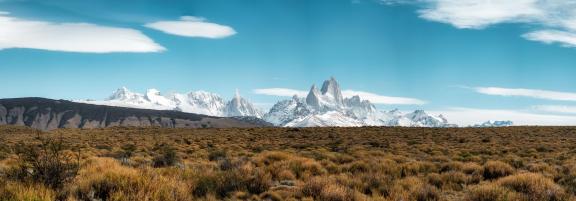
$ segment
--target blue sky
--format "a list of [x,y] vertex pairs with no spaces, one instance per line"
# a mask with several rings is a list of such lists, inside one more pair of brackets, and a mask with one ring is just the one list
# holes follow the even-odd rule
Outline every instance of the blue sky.
[[468,122],[488,120],[510,119],[527,124],[576,124],[576,11],[576,4],[564,1],[522,0],[512,1],[434,0],[208,0],[169,1],[133,0],[118,1],[109,0],[0,0],[0,74],[4,83],[0,86],[1,98],[37,96],[61,99],[103,99],[122,85],[140,93],[151,87],[164,92],[206,90],[231,98],[236,88],[248,99],[265,107],[289,96],[277,88],[305,91],[333,75],[349,93],[371,93],[369,98],[384,110],[398,108],[405,110],[424,109]]

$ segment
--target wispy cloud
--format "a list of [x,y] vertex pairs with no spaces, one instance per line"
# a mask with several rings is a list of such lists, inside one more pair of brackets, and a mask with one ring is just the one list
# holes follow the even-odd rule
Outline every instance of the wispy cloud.
[[300,97],[304,97],[306,96],[308,92],[300,90],[291,89],[285,88],[265,88],[263,89],[254,89],[253,91],[255,94],[268,95],[272,96],[289,97],[296,95]]
[[[426,104],[426,101],[421,100],[413,98],[399,97],[384,96],[368,92],[351,90],[343,90],[342,95],[349,98],[357,95],[364,100],[368,100],[375,104],[403,105],[421,105]],[[266,88],[264,89],[254,89],[253,92],[257,94],[275,96],[286,97],[290,97],[296,95],[300,97],[306,97],[308,93],[307,91],[285,88]]]
[[507,23],[516,23],[527,24],[536,29],[532,32],[523,35],[526,39],[543,42],[549,44],[556,43],[566,47],[576,47],[576,9],[576,1],[560,0],[382,0],[386,5],[402,3],[418,4],[421,8],[418,12],[420,17],[427,20],[450,24],[457,28],[466,29],[482,29],[496,24]]
[[533,106],[532,108],[538,111],[556,113],[561,113],[572,114],[576,114],[576,106],[558,105],[536,105],[538,106]]
[[180,36],[191,37],[198,37],[215,39],[224,38],[231,36],[236,34],[236,32],[232,27],[209,22],[206,19],[197,17],[189,16],[184,16],[179,19],[181,20],[173,21],[161,21],[145,24],[144,26],[149,28],[158,30],[166,33]]
[[345,90],[343,91],[342,92],[343,96],[347,97],[351,97],[357,95],[363,99],[365,100],[369,100],[371,102],[375,104],[380,104],[401,105],[421,105],[426,104],[426,101],[421,100],[413,98],[399,97],[384,96],[368,92],[360,91],[349,90]]
[[473,89],[477,92],[483,94],[489,95],[506,96],[512,96],[527,97],[532,98],[549,100],[566,101],[576,101],[576,93],[568,92],[553,91],[534,89],[512,88],[488,87],[477,87]]
[[148,37],[137,30],[127,28],[123,28],[104,26],[86,23],[59,23],[40,21],[27,20],[14,17],[5,12],[0,14],[0,50],[12,48],[23,48],[71,52],[94,53],[131,52],[159,52],[166,49]]
[[537,31],[529,33],[523,35],[523,37],[529,40],[538,41],[549,44],[559,44],[566,47],[576,47],[576,33],[572,32],[561,31],[555,30],[540,30],[542,31]]
[[490,120],[509,120],[513,121],[515,125],[548,125],[552,126],[569,125],[576,125],[576,116],[541,114],[528,111],[500,109],[490,109],[468,108],[457,108],[449,108],[445,110],[429,111],[432,114],[441,114],[450,120],[451,123],[455,123],[461,126],[466,126],[481,123]]
[[448,23],[458,28],[462,28],[481,29],[493,24],[508,22],[517,22],[528,21],[543,14],[542,10],[536,7],[536,0],[515,0],[511,1],[505,0],[488,1],[468,0],[430,0],[427,7],[419,11],[421,17],[433,21]]

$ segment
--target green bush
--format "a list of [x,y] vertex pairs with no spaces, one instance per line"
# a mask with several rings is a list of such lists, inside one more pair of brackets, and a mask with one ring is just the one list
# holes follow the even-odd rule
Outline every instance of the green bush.
[[179,160],[176,153],[175,149],[168,145],[163,145],[161,149],[161,154],[153,158],[153,166],[158,168],[159,167],[163,167],[174,166],[178,161]]
[[18,156],[18,166],[7,173],[8,177],[15,180],[25,182],[38,182],[43,184],[46,186],[57,189],[63,187],[64,184],[74,179],[78,173],[80,161],[79,153],[75,159],[71,155],[64,153],[65,146],[64,145],[62,139],[57,141],[49,139],[41,139],[41,143],[37,145],[20,143],[15,147],[15,152]]

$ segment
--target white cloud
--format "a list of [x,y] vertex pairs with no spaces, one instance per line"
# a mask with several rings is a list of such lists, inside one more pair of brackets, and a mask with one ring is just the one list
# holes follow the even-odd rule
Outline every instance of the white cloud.
[[532,98],[549,100],[568,101],[576,101],[576,93],[566,92],[552,91],[533,89],[511,88],[489,87],[477,87],[473,89],[479,93],[488,95],[507,96],[511,96],[528,97]]
[[576,114],[576,106],[557,105],[536,105],[538,106],[533,106],[532,108],[538,111],[548,112],[555,113],[559,113]]
[[300,97],[304,97],[306,96],[308,92],[299,90],[284,88],[267,88],[263,89],[254,89],[253,91],[255,94],[268,95],[272,96],[289,97],[296,95]]
[[368,100],[373,103],[376,104],[380,104],[401,105],[421,105],[426,104],[426,102],[422,100],[411,98],[400,97],[396,97],[384,96],[368,92],[349,90],[343,90],[342,93],[344,97],[351,97],[357,95],[363,99],[364,100]]
[[554,115],[533,113],[528,111],[505,110],[499,109],[489,109],[467,108],[450,108],[446,110],[428,111],[432,114],[443,114],[450,122],[463,126],[478,124],[490,120],[494,121],[497,120],[509,120],[514,122],[514,125],[532,125],[553,126],[576,125],[576,116]]
[[12,48],[24,48],[57,51],[93,53],[130,52],[159,52],[166,49],[137,30],[132,29],[103,26],[85,23],[57,23],[41,21],[35,21],[16,18],[6,15],[9,13],[3,13],[0,17],[0,50]]
[[526,39],[548,43],[556,43],[566,47],[576,47],[576,1],[568,0],[411,0],[381,0],[386,4],[406,3],[420,5],[421,8],[418,12],[421,18],[433,21],[450,24],[457,28],[468,29],[482,29],[496,24],[507,23],[519,23],[529,25],[536,30],[523,35]]
[[[368,92],[351,90],[343,90],[342,93],[343,96],[348,98],[357,95],[364,100],[368,100],[372,103],[377,104],[402,105],[422,105],[427,103],[422,100],[412,98],[384,96]],[[264,89],[254,89],[253,92],[257,94],[285,97],[290,97],[296,95],[300,97],[306,97],[308,93],[307,91],[293,89],[283,88],[266,88]]]
[[490,25],[499,23],[508,22],[528,21],[535,17],[543,14],[541,10],[536,7],[537,0],[434,0],[429,2],[430,7],[423,9],[419,11],[421,17],[429,20],[452,24],[454,26],[460,28],[483,28]]
[[576,33],[568,32],[564,31],[550,30],[540,30],[542,31],[537,31],[528,33],[523,35],[523,37],[529,40],[538,41],[548,44],[552,44],[556,43],[566,47],[576,47]]
[[214,23],[209,22],[205,19],[191,16],[183,16],[177,21],[161,21],[145,24],[144,26],[149,28],[158,30],[166,33],[180,36],[191,37],[197,37],[210,38],[215,39],[228,37],[236,34],[236,31],[231,27]]

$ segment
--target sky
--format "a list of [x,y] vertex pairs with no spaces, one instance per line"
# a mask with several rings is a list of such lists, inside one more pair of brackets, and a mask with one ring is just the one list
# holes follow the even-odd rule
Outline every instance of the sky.
[[564,0],[312,0],[171,0],[169,4],[164,0],[0,0],[0,75],[2,79],[0,98],[29,97],[44,97],[58,99],[105,99],[116,89],[123,86],[142,94],[146,89],[155,88],[165,93],[203,90],[217,93],[226,98],[232,97],[236,89],[246,98],[263,108],[268,108],[276,102],[296,94],[305,94],[313,84],[319,85],[332,76],[338,80],[346,96],[358,95],[376,104],[379,109],[386,110],[397,108],[404,110],[424,109],[434,114],[443,114],[452,122],[464,125],[490,120],[511,120],[520,125],[576,125],[576,2]]

